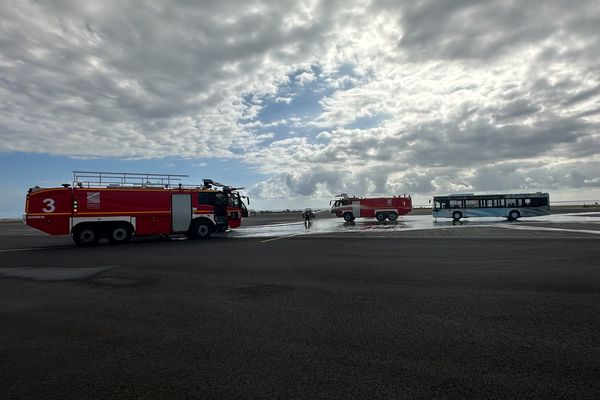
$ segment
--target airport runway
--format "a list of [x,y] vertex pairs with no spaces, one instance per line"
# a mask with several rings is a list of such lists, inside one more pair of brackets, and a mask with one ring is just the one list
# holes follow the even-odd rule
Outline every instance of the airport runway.
[[366,219],[350,225],[321,214],[308,230],[292,215],[249,218],[246,228],[204,241],[143,239],[124,246],[74,247],[69,237],[49,237],[15,223],[0,223],[0,398],[104,398],[303,398],[391,398],[395,399],[480,398],[600,398],[600,214],[559,215],[510,223],[498,219],[465,221],[461,226],[422,215],[407,215],[397,224],[380,224]]

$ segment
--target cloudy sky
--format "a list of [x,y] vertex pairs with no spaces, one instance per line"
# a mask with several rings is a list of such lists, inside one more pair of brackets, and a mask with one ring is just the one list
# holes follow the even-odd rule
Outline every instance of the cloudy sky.
[[492,191],[549,191],[557,199],[600,199],[600,9],[597,0],[583,1],[405,1],[301,0],[255,1],[151,1],[7,0],[0,3],[0,175],[4,194],[0,202],[0,217],[21,215],[26,188],[68,182],[74,169],[189,174],[191,184],[205,177],[247,187],[254,208],[323,207],[331,195],[343,192],[361,195],[410,193],[425,202],[433,194]]

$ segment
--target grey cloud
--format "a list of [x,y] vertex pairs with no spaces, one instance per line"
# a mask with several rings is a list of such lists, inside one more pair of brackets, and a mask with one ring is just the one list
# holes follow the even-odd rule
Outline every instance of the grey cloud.
[[387,193],[390,189],[388,182],[390,171],[389,166],[379,166],[356,171],[350,168],[343,168],[335,169],[319,167],[308,170],[276,174],[264,182],[260,182],[250,189],[250,195],[261,198],[311,197],[321,193],[317,193],[320,185],[325,188],[329,197],[343,192],[359,195],[365,195],[374,193],[379,194]]
[[460,128],[455,125],[436,125],[424,126],[417,132],[411,135],[415,143],[411,148],[411,152],[406,156],[409,163],[423,166],[432,165],[445,165],[468,166],[483,162],[494,162],[513,159],[538,157],[553,151],[558,145],[569,144],[572,151],[577,151],[577,142],[587,128],[585,124],[580,121],[572,119],[551,119],[544,121],[539,121],[536,126],[530,127],[519,125],[507,125],[499,127],[490,123],[488,118],[481,117],[473,121],[469,121],[464,128]]
[[600,98],[600,84],[590,89],[578,91],[573,94],[574,95],[562,103],[566,106],[571,106],[578,103],[586,101],[595,97]]
[[409,172],[405,174],[399,179],[389,184],[389,192],[394,193],[425,194],[433,193],[436,189],[434,183],[435,175],[431,171],[421,173]]
[[[94,2],[51,0],[0,5],[0,151],[47,152],[71,156],[160,157],[237,157],[272,176],[252,189],[257,196],[313,196],[323,190],[361,194],[395,192],[425,193],[458,187],[479,190],[521,187],[598,187],[597,160],[600,153],[598,111],[600,35],[600,11],[596,1],[507,2],[503,1],[430,1],[316,2],[311,15],[305,14],[305,4],[295,1],[167,1]],[[318,64],[323,72],[319,79],[331,83],[334,92],[319,101],[324,113],[313,118],[301,114],[303,128],[327,125],[328,133],[315,141],[293,136],[285,140],[259,132],[263,123],[255,118],[263,105],[259,99],[276,99],[279,86],[290,73]],[[372,129],[340,129],[360,118],[381,113],[391,116]],[[345,64],[359,71],[350,88],[340,85],[334,71]],[[531,164],[538,159],[554,160],[556,165]]]
[[333,169],[321,168],[291,173],[277,174],[265,182],[257,183],[249,193],[256,198],[272,198],[309,197],[317,195],[317,185],[321,184],[330,196],[343,192],[359,195],[410,194],[430,195],[434,193],[448,193],[460,191],[549,191],[567,188],[600,188],[600,162],[572,162],[561,164],[549,164],[539,161],[485,163],[472,169],[456,168],[449,166],[422,168],[417,172],[387,164],[378,164],[362,168],[358,171],[349,169]]
[[[450,165],[462,167],[485,162],[495,162],[519,158],[529,158],[551,154],[558,151],[576,154],[590,149],[588,144],[599,141],[592,138],[593,128],[575,118],[560,118],[549,116],[537,122],[535,126],[526,126],[515,124],[498,126],[491,122],[489,114],[485,113],[477,117],[463,121],[458,120],[452,123],[430,123],[416,127],[413,131],[383,136],[356,136],[349,132],[347,137],[335,138],[322,150],[316,152],[315,160],[333,163],[342,159],[359,164],[360,160],[386,162],[394,162],[423,167]],[[533,111],[512,111],[514,115],[524,115]]]
[[550,191],[565,188],[600,188],[600,162],[594,162],[582,163],[577,161],[565,164],[551,165],[534,165],[511,163],[499,166],[488,166],[478,169],[471,180],[471,184],[478,190],[487,191],[513,189],[536,190]]
[[[595,1],[568,1],[564,0],[539,2],[487,1],[474,0],[441,2],[433,0],[414,2],[406,2],[402,4],[399,19],[404,32],[399,45],[411,51],[412,56],[442,59],[471,59],[484,60],[501,56],[514,51],[518,47],[541,43],[548,38],[559,37],[561,33],[566,31],[571,35],[576,35],[584,40],[599,33],[591,27],[596,26],[599,14]],[[376,5],[389,9],[392,2],[386,1],[375,2]],[[565,35],[563,39],[572,40],[573,36]]]
[[[101,2],[88,5],[75,0],[4,4],[0,27],[0,94],[3,103],[0,109],[1,130],[18,132],[27,139],[13,144],[10,150],[45,151],[34,144],[42,137],[55,139],[54,153],[74,155],[91,152],[87,149],[100,143],[93,153],[97,155],[136,155],[140,142],[121,142],[117,148],[110,145],[111,139],[98,140],[102,126],[111,126],[102,135],[125,135],[134,130],[139,138],[154,143],[147,151],[149,157],[179,153],[157,126],[162,124],[190,135],[198,125],[194,121],[227,121],[226,138],[210,142],[215,154],[226,154],[234,141],[254,143],[253,132],[240,129],[236,121],[243,116],[243,110],[233,104],[245,93],[272,89],[274,80],[285,74],[284,65],[305,62],[316,54],[323,41],[319,39],[332,28],[328,21],[329,9],[336,4],[332,2],[317,7],[315,17],[304,25],[290,28],[284,18],[298,12],[298,3],[291,1],[272,3],[257,1],[241,3],[235,1],[173,2]],[[60,141],[66,132],[80,132],[73,145]],[[27,115],[27,121],[12,124],[9,114]],[[189,154],[194,152],[195,142],[188,140]],[[296,47],[293,52],[281,51],[289,46]],[[81,149],[73,154],[73,146]]]
[[543,109],[539,106],[531,104],[525,99],[517,99],[507,104],[499,107],[494,117],[496,120],[504,122],[506,120],[510,120],[515,118],[522,117],[534,114],[541,111]]

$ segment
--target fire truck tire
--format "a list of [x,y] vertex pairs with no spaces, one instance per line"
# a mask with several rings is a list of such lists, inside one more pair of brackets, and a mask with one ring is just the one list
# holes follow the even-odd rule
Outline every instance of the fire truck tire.
[[386,217],[386,214],[382,212],[377,212],[375,216],[377,220],[378,221],[383,222],[381,221],[385,221]]
[[132,231],[131,227],[124,224],[115,225],[110,227],[108,231],[108,240],[113,244],[123,244],[127,243],[131,240],[132,236]]
[[453,220],[458,221],[462,218],[462,213],[459,211],[454,211],[452,214],[452,216]]
[[205,239],[209,238],[213,230],[213,225],[208,222],[200,220],[200,221],[195,222],[192,228],[191,234],[192,238],[197,239]]
[[346,222],[350,222],[354,220],[355,218],[353,214],[354,213],[348,212],[344,214],[343,217]]
[[81,246],[81,247],[94,245],[97,244],[100,238],[98,229],[96,229],[90,225],[85,226],[77,227],[73,230],[73,239],[77,246]]
[[395,212],[391,212],[388,214],[388,218],[390,221],[394,221],[398,219],[398,214]]

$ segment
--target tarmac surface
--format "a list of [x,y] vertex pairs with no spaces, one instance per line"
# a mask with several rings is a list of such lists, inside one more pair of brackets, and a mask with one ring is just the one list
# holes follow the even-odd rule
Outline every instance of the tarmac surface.
[[600,398],[600,212],[580,214],[557,214],[509,223],[500,219],[476,219],[457,224],[417,213],[404,216],[395,224],[359,219],[352,225],[321,213],[308,230],[295,214],[269,214],[249,218],[241,229],[200,241],[147,238],[122,246],[75,247],[69,237],[51,237],[18,223],[0,222],[0,399],[164,398],[259,399],[277,398],[328,399],[376,398],[411,399]]

